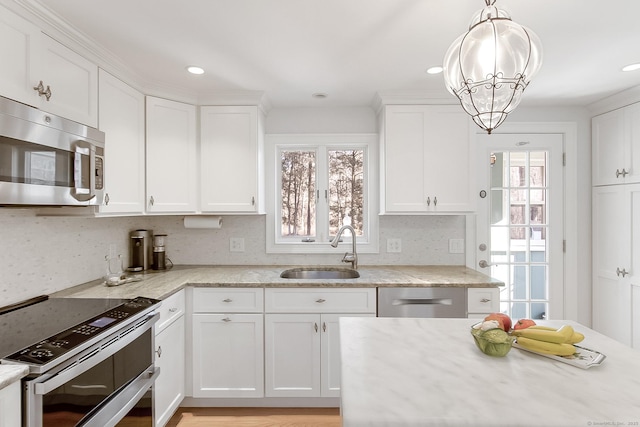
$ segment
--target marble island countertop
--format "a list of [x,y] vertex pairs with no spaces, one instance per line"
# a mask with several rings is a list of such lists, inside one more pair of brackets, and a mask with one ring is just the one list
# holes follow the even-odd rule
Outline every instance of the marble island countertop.
[[120,286],[106,286],[103,280],[96,280],[55,293],[51,297],[118,298],[129,298],[140,296],[162,299],[187,286],[204,287],[421,287],[489,287],[503,286],[502,282],[464,266],[362,266],[357,269],[361,277],[354,279],[287,279],[279,277],[281,272],[289,268],[298,268],[303,266],[177,266],[165,272],[150,272],[139,275],[142,281],[127,283]]
[[344,427],[377,426],[492,426],[582,426],[613,425],[640,426],[640,352],[624,345],[577,323],[569,321],[549,321],[545,323],[555,327],[568,323],[586,336],[580,345],[603,353],[606,357],[602,364],[586,370],[514,348],[504,357],[489,357],[477,349],[469,330],[475,319],[345,318],[340,319],[341,358],[341,411]]

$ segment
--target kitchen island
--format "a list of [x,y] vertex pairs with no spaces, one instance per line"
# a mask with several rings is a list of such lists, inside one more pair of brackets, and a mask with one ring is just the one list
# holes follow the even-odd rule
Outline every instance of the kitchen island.
[[585,370],[514,348],[504,358],[484,355],[476,346],[469,330],[475,319],[341,318],[340,325],[342,375],[341,410],[344,427],[369,426],[594,426],[600,425],[639,426],[640,420],[640,352],[574,322],[566,321],[549,321],[544,324],[558,327],[567,322],[586,336],[580,345],[606,354],[603,364]]

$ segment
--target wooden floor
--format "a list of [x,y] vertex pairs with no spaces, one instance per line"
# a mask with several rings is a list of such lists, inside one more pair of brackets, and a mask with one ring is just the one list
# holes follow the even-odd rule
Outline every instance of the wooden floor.
[[248,427],[341,427],[339,408],[179,408],[165,427],[225,427],[229,426]]

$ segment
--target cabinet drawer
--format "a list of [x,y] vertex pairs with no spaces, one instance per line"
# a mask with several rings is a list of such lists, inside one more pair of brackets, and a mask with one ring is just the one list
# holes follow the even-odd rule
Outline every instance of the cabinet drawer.
[[263,312],[264,292],[262,288],[195,288],[193,294],[193,312],[233,312],[240,313]]
[[276,313],[346,313],[376,313],[376,288],[332,289],[312,289],[304,288],[300,289],[278,288],[278,289],[265,289],[265,312]]
[[185,314],[185,291],[182,290],[174,294],[163,300],[159,310],[160,316],[156,328],[156,333],[160,332],[175,320]]
[[468,288],[467,293],[468,301],[467,308],[468,313],[491,313],[500,311],[500,305],[499,288]]

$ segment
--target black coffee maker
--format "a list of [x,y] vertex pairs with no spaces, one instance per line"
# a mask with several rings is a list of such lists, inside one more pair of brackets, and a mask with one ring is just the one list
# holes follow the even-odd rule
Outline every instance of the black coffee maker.
[[130,232],[130,264],[129,271],[136,272],[147,270],[151,267],[152,254],[151,250],[152,238],[153,232],[149,230],[140,229]]

